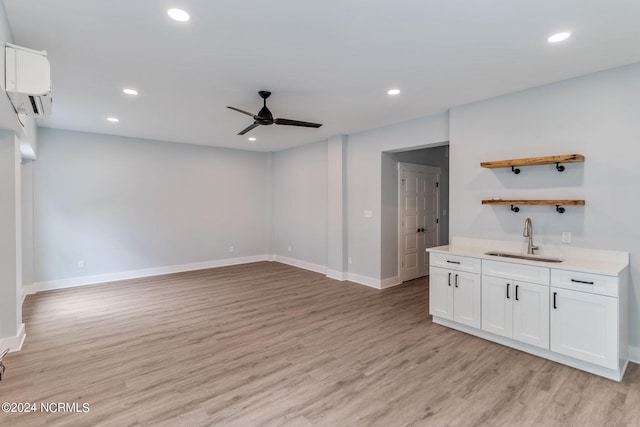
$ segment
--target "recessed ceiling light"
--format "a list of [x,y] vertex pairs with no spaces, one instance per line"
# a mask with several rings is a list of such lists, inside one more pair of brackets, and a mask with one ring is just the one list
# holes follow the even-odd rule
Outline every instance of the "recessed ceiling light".
[[551,36],[548,38],[548,42],[553,43],[555,43],[563,41],[567,39],[571,36],[571,32],[561,32]]
[[177,21],[184,22],[189,21],[190,19],[190,15],[185,11],[181,9],[173,8],[168,10],[168,15],[173,19]]
[[122,90],[125,94],[132,95],[138,95],[138,91],[134,89],[126,88]]
[[119,122],[119,119],[114,117],[110,117],[106,119],[110,122]]
[[400,92],[400,90],[398,89],[391,89],[386,92],[390,95],[398,95]]
[[249,137],[248,140],[251,141],[256,141],[256,138],[254,137]]

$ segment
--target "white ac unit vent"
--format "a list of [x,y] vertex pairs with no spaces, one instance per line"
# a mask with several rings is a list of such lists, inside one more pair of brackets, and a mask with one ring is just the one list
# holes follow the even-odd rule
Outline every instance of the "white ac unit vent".
[[37,51],[7,43],[5,47],[5,89],[14,107],[18,113],[33,116],[49,115],[52,111],[50,65],[46,51]]

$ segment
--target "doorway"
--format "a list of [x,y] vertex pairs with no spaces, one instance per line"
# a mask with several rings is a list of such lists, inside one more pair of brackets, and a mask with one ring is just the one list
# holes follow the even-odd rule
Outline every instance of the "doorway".
[[[402,269],[402,260],[400,197],[401,176],[399,176],[398,163],[407,163],[430,166],[440,168],[439,195],[437,218],[440,231],[435,237],[436,241],[427,246],[437,246],[449,244],[449,220],[448,216],[449,204],[449,147],[446,142],[433,146],[414,148],[408,148],[403,151],[392,151],[382,152],[381,165],[382,170],[381,205],[381,277],[395,284],[399,284],[409,279],[403,278]],[[423,261],[428,263],[428,258]],[[424,274],[428,274],[427,268]]]

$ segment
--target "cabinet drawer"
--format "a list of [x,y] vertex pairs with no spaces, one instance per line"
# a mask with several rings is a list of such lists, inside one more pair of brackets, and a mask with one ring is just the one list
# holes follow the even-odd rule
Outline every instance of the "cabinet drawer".
[[482,260],[482,274],[497,277],[545,285],[549,285],[549,268],[543,267],[539,267],[526,264],[522,264],[487,260]]
[[618,297],[618,277],[614,276],[608,276],[564,270],[551,269],[551,285],[557,287],[561,288],[581,291],[595,294]]
[[436,253],[430,253],[429,262],[430,266],[441,267],[456,270],[476,273],[480,273],[481,269],[481,260],[482,259],[462,256]]

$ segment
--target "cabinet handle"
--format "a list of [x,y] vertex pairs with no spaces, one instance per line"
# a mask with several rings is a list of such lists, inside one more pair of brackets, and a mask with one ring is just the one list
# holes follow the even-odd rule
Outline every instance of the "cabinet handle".
[[571,282],[576,283],[586,284],[590,285],[594,285],[594,282],[592,281],[585,281],[573,279],[571,279]]
[[553,295],[553,308],[556,309],[557,309],[557,292],[554,292]]
[[452,273],[448,273],[448,285],[450,288],[451,284],[451,277]]
[[457,289],[458,285],[458,274],[455,274],[455,286]]
[[454,261],[448,260],[445,262],[453,264],[458,264],[458,265],[462,263],[459,261]]
[[510,290],[510,285],[508,282],[506,285],[506,298],[509,299],[510,299],[509,288]]
[[518,301],[519,299],[518,295],[518,291],[519,285],[516,285],[515,288],[515,300]]

